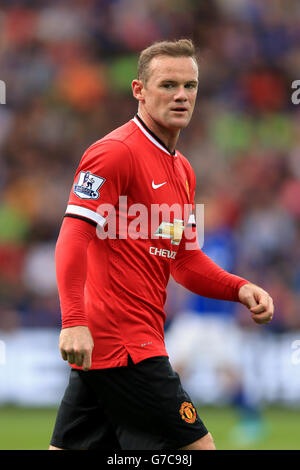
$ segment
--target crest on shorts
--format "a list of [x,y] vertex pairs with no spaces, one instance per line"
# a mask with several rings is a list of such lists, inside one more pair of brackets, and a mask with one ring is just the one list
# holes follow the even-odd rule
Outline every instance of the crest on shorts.
[[105,181],[105,178],[93,174],[89,171],[85,172],[81,170],[78,181],[74,186],[74,193],[82,199],[99,199],[99,190]]
[[180,410],[180,414],[183,420],[187,422],[188,423],[194,423],[196,419],[196,411],[192,403],[188,402],[183,402],[181,405]]

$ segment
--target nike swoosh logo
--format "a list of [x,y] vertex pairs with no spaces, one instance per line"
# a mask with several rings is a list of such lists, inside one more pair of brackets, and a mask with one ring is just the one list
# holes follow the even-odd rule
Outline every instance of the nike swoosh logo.
[[168,182],[164,182],[160,184],[155,184],[153,180],[152,183],[152,187],[153,189],[157,189],[162,186],[166,184]]

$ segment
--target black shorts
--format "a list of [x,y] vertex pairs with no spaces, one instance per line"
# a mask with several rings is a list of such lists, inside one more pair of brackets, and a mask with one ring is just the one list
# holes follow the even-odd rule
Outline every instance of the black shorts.
[[149,450],[178,449],[195,441],[208,433],[188,395],[183,389],[178,375],[172,368],[167,357],[160,356],[147,359],[136,364],[129,358],[128,366],[108,369],[101,369],[86,371],[71,369],[70,380],[59,408],[51,441],[51,445],[65,449],[131,450]]

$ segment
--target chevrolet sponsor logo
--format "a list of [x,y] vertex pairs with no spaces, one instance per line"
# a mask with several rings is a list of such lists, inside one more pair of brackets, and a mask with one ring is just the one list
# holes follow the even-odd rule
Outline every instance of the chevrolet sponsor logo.
[[150,254],[153,255],[162,257],[166,258],[175,259],[176,253],[178,252],[165,249],[160,249],[156,247],[151,246],[149,249]]
[[171,239],[171,244],[179,245],[179,244],[181,240],[184,229],[183,220],[178,219],[174,219],[174,223],[164,222],[162,222],[154,234],[155,235],[163,238],[167,238]]

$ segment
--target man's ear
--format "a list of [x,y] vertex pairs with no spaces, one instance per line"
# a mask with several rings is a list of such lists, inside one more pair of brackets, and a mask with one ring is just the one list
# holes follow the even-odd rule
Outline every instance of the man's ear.
[[140,102],[144,100],[144,86],[142,81],[137,79],[134,79],[132,82],[132,88],[133,96]]

